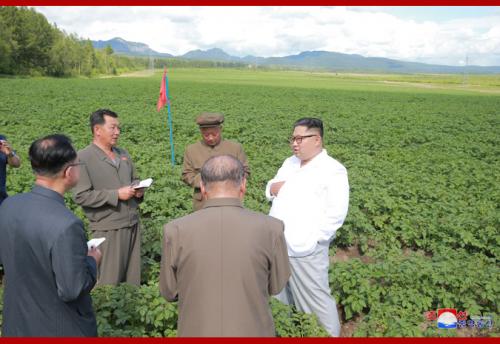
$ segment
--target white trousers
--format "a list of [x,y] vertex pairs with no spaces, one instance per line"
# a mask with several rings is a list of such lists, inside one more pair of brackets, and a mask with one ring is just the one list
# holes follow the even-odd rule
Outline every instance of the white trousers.
[[338,337],[340,334],[340,324],[335,300],[331,294],[328,279],[329,257],[329,249],[328,244],[319,244],[311,255],[304,257],[289,257],[291,269],[291,276],[285,287],[276,297],[281,302],[288,305],[293,305],[300,311],[307,313],[313,313],[317,316],[320,323],[332,337]]

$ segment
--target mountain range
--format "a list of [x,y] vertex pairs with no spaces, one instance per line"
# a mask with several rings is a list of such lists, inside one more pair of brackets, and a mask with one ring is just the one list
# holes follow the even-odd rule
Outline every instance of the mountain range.
[[153,50],[146,44],[137,42],[133,42],[127,41],[121,38],[117,37],[110,40],[105,41],[101,40],[95,41],[91,41],[94,48],[98,49],[102,49],[109,45],[113,50],[117,54],[129,55],[134,56],[144,56],[167,57],[174,57],[173,55],[166,53],[160,53]]
[[373,72],[398,73],[447,73],[454,74],[467,72],[473,74],[500,74],[500,66],[453,66],[429,64],[377,57],[365,57],[361,55],[324,51],[305,51],[298,54],[280,57],[259,57],[250,55],[243,57],[232,56],[218,48],[206,50],[194,50],[178,56],[154,51],[145,43],[130,42],[120,38],[114,38],[107,41],[91,41],[94,47],[101,50],[109,44],[116,54],[136,56],[145,56],[215,61],[239,63],[243,65],[250,65],[289,68],[311,70]]

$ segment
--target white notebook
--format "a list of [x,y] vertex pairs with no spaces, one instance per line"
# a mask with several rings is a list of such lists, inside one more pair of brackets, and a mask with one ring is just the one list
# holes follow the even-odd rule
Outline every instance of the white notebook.
[[137,189],[150,187],[153,181],[152,177],[147,179],[143,180],[138,184],[133,186],[134,189]]
[[96,248],[103,242],[107,239],[103,237],[100,238],[94,238],[88,241],[87,244],[89,251],[92,247]]

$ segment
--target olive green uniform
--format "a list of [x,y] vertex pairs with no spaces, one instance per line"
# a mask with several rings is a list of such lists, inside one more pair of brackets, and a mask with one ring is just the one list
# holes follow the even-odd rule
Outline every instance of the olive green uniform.
[[118,199],[118,189],[139,180],[129,154],[123,149],[113,147],[116,159],[114,163],[96,144],[92,144],[78,152],[79,159],[83,164],[80,170],[80,179],[73,190],[75,203],[81,205],[90,223],[90,228],[92,232],[92,237],[105,237],[106,239],[99,247],[103,254],[102,260],[98,272],[98,285],[106,284],[115,285],[125,282],[139,286],[141,277],[140,244],[141,240],[138,211],[138,205],[141,200],[134,197],[125,201]]
[[202,140],[187,147],[184,154],[182,180],[187,184],[194,188],[193,197],[193,210],[195,211],[201,209],[203,205],[202,196],[200,189],[201,176],[200,174],[203,164],[210,158],[214,156],[225,155],[231,155],[238,159],[244,166],[244,167],[247,178],[249,174],[249,168],[246,154],[243,149],[242,145],[236,142],[228,140],[221,140],[221,142],[215,146],[209,146]]

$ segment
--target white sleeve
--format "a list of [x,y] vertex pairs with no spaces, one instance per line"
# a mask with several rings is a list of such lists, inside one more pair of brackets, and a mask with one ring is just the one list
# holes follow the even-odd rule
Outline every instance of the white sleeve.
[[271,190],[271,185],[277,182],[284,181],[286,180],[285,175],[287,174],[288,166],[287,168],[289,159],[286,159],[283,163],[282,165],[273,179],[269,180],[266,186],[265,193],[266,197],[268,201],[272,201],[275,197],[275,195],[271,195],[270,188]]
[[324,220],[320,227],[319,241],[328,241],[334,238],[337,230],[342,226],[347,214],[349,202],[349,188],[347,172],[344,168],[335,170],[331,178],[327,178],[327,191]]

